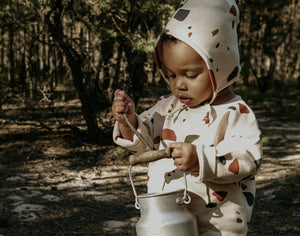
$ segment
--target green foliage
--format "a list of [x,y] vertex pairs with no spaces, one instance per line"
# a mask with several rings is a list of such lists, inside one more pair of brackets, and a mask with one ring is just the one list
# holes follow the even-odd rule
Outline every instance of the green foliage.
[[130,154],[130,151],[127,149],[120,146],[119,146],[115,148],[114,155],[119,159],[123,160],[128,158]]
[[269,142],[270,142],[268,137],[262,137],[262,145],[264,146],[268,146]]
[[134,47],[134,49],[139,51],[143,51],[148,54],[153,53],[154,53],[154,46],[155,40],[151,38],[144,38],[141,34],[137,33],[132,35],[132,40]]

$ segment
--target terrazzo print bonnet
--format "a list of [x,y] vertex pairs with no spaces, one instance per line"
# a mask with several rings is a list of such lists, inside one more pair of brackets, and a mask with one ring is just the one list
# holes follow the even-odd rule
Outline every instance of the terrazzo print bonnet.
[[[163,32],[176,38],[184,42],[190,46],[203,58],[206,63],[210,76],[214,93],[212,98],[209,103],[213,102],[218,92],[219,92],[233,83],[238,79],[240,71],[237,30],[237,26],[239,18],[239,10],[234,0],[186,0],[177,10],[167,24]],[[155,49],[158,67],[160,70],[162,75],[165,76],[161,69],[161,64],[158,58],[158,46],[161,46],[160,42],[160,38],[158,38]]]

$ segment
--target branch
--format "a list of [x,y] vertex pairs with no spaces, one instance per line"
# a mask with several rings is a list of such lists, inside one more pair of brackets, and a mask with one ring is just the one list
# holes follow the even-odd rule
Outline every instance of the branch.
[[118,31],[120,32],[122,36],[124,36],[133,46],[134,44],[134,43],[131,38],[127,35],[122,30],[118,25],[114,17],[111,13],[107,14],[110,16],[113,22],[113,23]]

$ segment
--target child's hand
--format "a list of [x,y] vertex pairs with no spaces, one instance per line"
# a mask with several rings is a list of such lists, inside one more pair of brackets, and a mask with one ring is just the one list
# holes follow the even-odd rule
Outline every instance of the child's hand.
[[112,110],[114,118],[119,122],[119,128],[123,138],[133,141],[133,133],[127,124],[125,119],[124,118],[123,113],[127,113],[128,118],[132,125],[135,127],[137,126],[136,122],[137,123],[135,115],[135,105],[131,98],[123,91],[119,89],[115,91],[114,96],[114,100],[112,106]]
[[173,149],[172,154],[171,154],[174,160],[174,164],[176,165],[178,170],[189,172],[199,171],[199,164],[198,157],[196,149],[196,146],[192,144],[180,142],[175,142],[177,143],[171,143],[169,146],[170,149]]

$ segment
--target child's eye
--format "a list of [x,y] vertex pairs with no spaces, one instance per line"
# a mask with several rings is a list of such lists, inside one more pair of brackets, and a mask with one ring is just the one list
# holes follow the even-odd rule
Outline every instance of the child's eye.
[[185,76],[189,79],[194,79],[200,74],[191,74],[193,75],[186,74]]
[[176,75],[174,74],[166,74],[166,76],[165,74],[166,78],[170,79],[171,77],[172,79],[176,78]]

